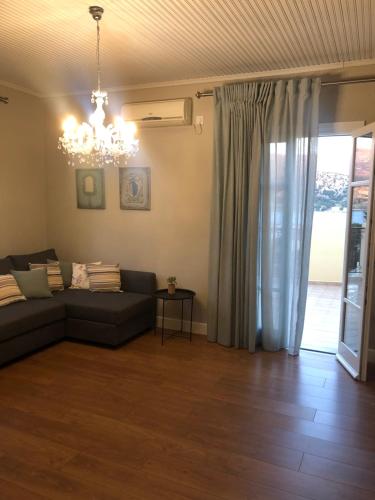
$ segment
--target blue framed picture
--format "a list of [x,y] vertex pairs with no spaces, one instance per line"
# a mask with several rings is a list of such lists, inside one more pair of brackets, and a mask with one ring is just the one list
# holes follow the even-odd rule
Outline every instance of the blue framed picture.
[[77,209],[105,209],[105,197],[104,174],[104,170],[97,168],[95,169],[77,169],[76,174]]
[[151,169],[148,167],[124,167],[119,169],[120,202],[120,208],[123,210],[151,210]]

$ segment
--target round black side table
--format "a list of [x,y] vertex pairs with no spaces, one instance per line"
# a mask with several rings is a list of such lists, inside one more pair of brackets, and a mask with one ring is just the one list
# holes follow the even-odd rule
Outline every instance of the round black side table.
[[[161,340],[162,346],[164,343],[164,337],[168,338],[171,337],[180,337],[187,338],[192,342],[192,327],[193,305],[194,297],[196,294],[194,291],[186,289],[181,289],[177,288],[174,294],[169,294],[167,289],[161,289],[156,291],[154,295],[158,299],[163,301],[162,314],[162,331]],[[181,324],[180,331],[166,335],[164,326],[165,316],[165,303],[169,301],[181,301]],[[190,328],[189,332],[184,332],[183,328],[184,314],[184,301],[190,301]]]

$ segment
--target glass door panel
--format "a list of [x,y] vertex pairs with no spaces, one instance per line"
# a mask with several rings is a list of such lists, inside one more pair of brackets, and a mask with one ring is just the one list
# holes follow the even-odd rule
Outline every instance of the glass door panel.
[[360,331],[359,326],[362,322],[362,315],[361,308],[353,305],[349,303],[345,303],[344,308],[344,324],[343,341],[345,344],[353,353],[358,354],[360,346]]
[[369,190],[369,186],[357,186],[352,189],[351,215],[348,241],[347,274],[347,280],[346,295],[349,300],[353,303],[360,306],[363,298],[363,271],[366,266],[365,256],[366,258],[366,233],[368,214]]
[[367,363],[367,348],[369,329],[369,313],[366,302],[369,297],[369,279],[372,285],[374,275],[373,264],[374,258],[368,259],[371,251],[369,245],[374,238],[370,233],[371,223],[373,216],[373,190],[374,150],[375,123],[360,130],[353,134],[354,142],[351,181],[349,185],[349,200],[347,218],[344,279],[340,333],[340,337],[337,358],[351,374],[355,378],[365,378],[366,374],[364,367]]

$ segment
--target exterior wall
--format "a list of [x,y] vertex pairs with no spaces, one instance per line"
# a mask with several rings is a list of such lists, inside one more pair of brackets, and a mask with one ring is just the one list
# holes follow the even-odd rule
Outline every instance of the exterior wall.
[[344,253],[345,238],[346,228],[346,212],[341,212],[328,211],[324,212],[315,212],[314,214],[310,262],[309,281],[342,283]]

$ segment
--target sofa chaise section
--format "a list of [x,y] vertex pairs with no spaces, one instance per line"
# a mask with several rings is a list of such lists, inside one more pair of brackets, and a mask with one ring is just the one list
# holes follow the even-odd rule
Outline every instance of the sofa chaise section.
[[154,294],[156,287],[156,277],[154,273],[121,270],[121,277],[123,293],[99,292],[91,292],[87,290],[73,290],[69,289],[55,293],[55,299],[65,305],[67,317],[66,322],[66,336],[72,338],[114,346],[118,346],[136,335],[154,327],[156,310]]

